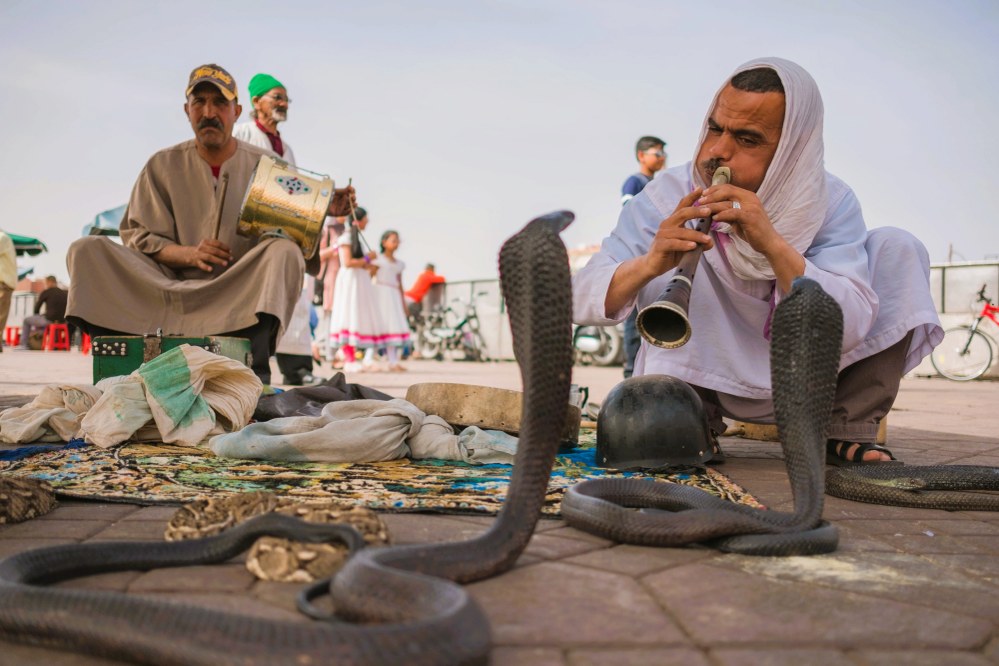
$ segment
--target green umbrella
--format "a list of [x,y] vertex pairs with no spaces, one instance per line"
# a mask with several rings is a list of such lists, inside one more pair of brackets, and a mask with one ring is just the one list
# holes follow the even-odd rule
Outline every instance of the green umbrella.
[[6,232],[11,239],[15,247],[16,254],[19,256],[26,255],[37,255],[48,250],[46,245],[41,240],[34,238]]

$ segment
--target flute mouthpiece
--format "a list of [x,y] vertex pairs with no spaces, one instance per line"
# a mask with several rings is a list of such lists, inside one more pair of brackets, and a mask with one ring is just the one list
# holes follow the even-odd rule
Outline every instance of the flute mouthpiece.
[[714,173],[712,179],[712,186],[730,183],[731,178],[731,168],[722,166],[717,168]]

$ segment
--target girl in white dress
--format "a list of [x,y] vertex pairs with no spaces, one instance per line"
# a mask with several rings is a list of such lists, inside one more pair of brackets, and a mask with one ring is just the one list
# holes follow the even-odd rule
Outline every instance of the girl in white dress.
[[399,362],[399,350],[409,342],[410,334],[402,284],[402,272],[406,265],[395,257],[395,253],[401,243],[397,231],[389,230],[382,235],[380,243],[381,255],[375,260],[378,270],[374,277],[375,293],[382,329],[382,344],[385,348],[390,371],[397,372],[406,370]]
[[344,234],[337,240],[340,266],[334,289],[333,308],[331,314],[329,337],[331,346],[340,348],[344,352],[344,372],[356,372],[374,368],[369,365],[363,365],[355,361],[357,349],[373,350],[381,344],[382,326],[376,304],[372,276],[378,270],[373,261],[377,255],[372,251],[365,254],[352,251],[351,234],[351,223],[362,231],[368,224],[367,212],[358,206],[350,218]]

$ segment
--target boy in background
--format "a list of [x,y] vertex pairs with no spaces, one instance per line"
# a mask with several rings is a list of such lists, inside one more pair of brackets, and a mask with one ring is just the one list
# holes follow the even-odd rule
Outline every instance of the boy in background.
[[626,204],[628,200],[640,193],[645,186],[651,181],[655,173],[663,169],[666,163],[665,141],[653,136],[643,136],[637,142],[635,148],[637,160],[639,164],[639,171],[629,177],[624,183],[621,190],[622,198],[622,205]]
[[[665,142],[654,136],[643,136],[637,142],[635,148],[637,160],[639,164],[639,171],[629,177],[622,186],[622,206],[639,193],[652,179],[655,173],[663,169],[666,163]],[[640,337],[636,323],[638,310],[634,309],[625,321],[623,342],[625,355],[623,373],[625,379],[632,376],[635,360],[640,344]]]

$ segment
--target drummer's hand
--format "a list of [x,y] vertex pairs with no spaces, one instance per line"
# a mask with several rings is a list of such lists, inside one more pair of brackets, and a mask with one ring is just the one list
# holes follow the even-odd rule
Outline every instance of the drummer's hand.
[[196,267],[204,271],[209,272],[213,271],[212,265],[225,267],[232,261],[232,257],[229,246],[218,240],[208,239],[204,239],[195,247],[189,247],[190,252],[189,257],[189,266]]
[[230,249],[226,244],[216,240],[205,239],[196,246],[189,246],[177,244],[167,245],[159,251],[150,255],[153,260],[171,268],[186,268],[195,267],[207,272],[213,272],[212,265],[227,266],[232,260]]
[[339,217],[348,215],[356,205],[356,198],[355,189],[351,186],[344,188],[334,189],[334,195],[327,212],[329,215]]

